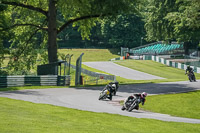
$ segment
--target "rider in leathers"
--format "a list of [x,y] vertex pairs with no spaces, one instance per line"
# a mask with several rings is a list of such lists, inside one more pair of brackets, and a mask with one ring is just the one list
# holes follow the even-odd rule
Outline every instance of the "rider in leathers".
[[140,94],[141,93],[135,94],[133,94],[133,96],[129,96],[125,102],[131,99],[134,99],[134,97],[137,99],[137,104],[135,108],[137,111],[139,109],[139,105],[141,102],[143,106],[146,100],[145,98],[147,95],[147,93],[145,92],[142,93]]

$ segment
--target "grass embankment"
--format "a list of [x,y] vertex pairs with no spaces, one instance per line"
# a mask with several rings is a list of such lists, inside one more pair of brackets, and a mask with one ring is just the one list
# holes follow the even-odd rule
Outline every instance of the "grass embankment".
[[72,59],[71,57],[71,62],[74,64],[79,56],[82,54],[80,53],[84,53],[84,55],[82,57],[82,62],[97,61],[109,61],[110,59],[119,57],[121,55],[117,55],[117,53],[121,50],[113,49],[59,49],[58,52],[66,55],[67,54],[71,54],[69,55],[73,54]]
[[[154,75],[165,78],[165,79],[158,80],[160,79],[144,81],[137,81],[135,82],[141,83],[150,82],[155,83],[162,82],[166,82],[183,81],[188,80],[188,78],[185,74],[185,70],[180,69],[171,67],[168,66],[154,61],[148,60],[126,60],[124,61],[119,61],[115,62],[115,63],[132,69],[140,71]],[[199,79],[200,79],[200,74],[195,73],[196,78]],[[127,81],[130,82],[132,81]]]
[[146,104],[142,108],[149,111],[156,112],[160,113],[173,115],[175,116],[184,117],[200,119],[200,105],[199,107],[200,99],[200,91],[196,91],[194,92],[183,93],[177,94],[157,95],[153,96],[149,96],[148,95]]
[[[58,52],[62,54],[73,54],[73,56],[71,58],[71,64],[75,65],[76,63],[77,58],[83,53],[85,54],[82,57],[82,62],[97,61],[109,61],[110,59],[119,57],[120,56],[116,54],[121,50],[113,49],[59,49]],[[96,78],[88,76],[83,74],[84,78],[83,77],[84,83],[86,83],[88,85],[96,85]],[[74,86],[75,84],[75,70],[74,72],[71,68],[71,86]],[[84,68],[88,70],[96,72],[105,73],[105,72],[100,71],[86,66],[82,64],[82,68]],[[104,85],[110,82],[111,81],[99,80],[98,83]]]
[[200,133],[200,124],[190,124],[184,123],[166,122],[149,119],[140,119],[129,117],[111,114],[103,113],[97,113],[72,109],[44,104],[37,104],[18,100],[14,100],[6,98],[0,98],[1,107],[0,112],[0,131],[3,132],[28,133],[26,132],[33,133],[38,132],[46,133],[44,132],[53,133],[58,133],[62,132],[67,133],[103,133],[101,132],[108,133],[139,133],[137,132],[144,133],[169,133],[167,132],[180,133],[184,132],[191,133]]

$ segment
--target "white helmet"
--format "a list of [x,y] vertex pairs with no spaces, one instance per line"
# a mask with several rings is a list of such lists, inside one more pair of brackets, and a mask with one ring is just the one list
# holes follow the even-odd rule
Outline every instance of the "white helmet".
[[112,87],[115,88],[116,88],[116,84],[113,84]]
[[145,93],[144,91],[141,96],[145,98],[147,95],[146,91]]

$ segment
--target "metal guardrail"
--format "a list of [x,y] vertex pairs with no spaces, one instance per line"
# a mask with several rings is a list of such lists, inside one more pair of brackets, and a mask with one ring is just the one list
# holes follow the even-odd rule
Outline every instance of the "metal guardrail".
[[[116,76],[112,75],[109,75],[95,72],[90,71],[83,68],[81,70],[82,74],[83,73],[90,76],[99,78],[100,79],[111,80],[115,81],[113,80],[116,80]],[[76,66],[72,65],[70,66],[74,69],[76,69]]]

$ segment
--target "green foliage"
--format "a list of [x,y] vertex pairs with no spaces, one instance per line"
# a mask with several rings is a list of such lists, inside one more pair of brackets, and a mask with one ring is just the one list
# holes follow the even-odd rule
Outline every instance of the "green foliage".
[[[8,50],[4,47],[3,42],[4,39],[7,39],[9,34],[4,31],[3,31],[1,32],[0,33],[0,68],[2,65],[3,61],[5,58],[5,54],[8,54]],[[7,27],[8,23],[9,23],[8,18],[9,17],[5,16],[5,11],[7,8],[8,7],[0,4],[0,30],[4,29],[3,28],[3,27]]]
[[[97,0],[72,0],[64,1],[66,0],[53,1],[53,2],[46,0],[45,1],[31,0],[23,1],[25,0],[2,0],[0,7],[4,6],[3,7],[3,17],[7,18],[8,25],[1,27],[3,27],[2,31],[9,32],[13,35],[10,40],[11,44],[11,59],[9,65],[10,70],[19,71],[26,69],[26,72],[30,70],[36,62],[35,61],[38,57],[35,49],[48,48],[48,57],[49,62],[56,61],[57,55],[56,44],[50,43],[55,41],[47,41],[50,35],[52,40],[56,40],[56,33],[60,34],[62,31],[70,26],[78,27],[78,31],[81,32],[82,39],[89,39],[90,34],[92,29],[100,19],[106,18],[113,18],[119,14],[126,13],[135,12],[135,7],[134,3],[138,0],[120,0],[116,1],[112,0],[105,0],[101,1]],[[53,13],[50,14],[51,8],[50,7],[55,5],[57,13],[57,17],[56,20],[49,19]],[[49,26],[50,22],[56,23],[56,27],[51,31],[47,32],[50,28]],[[45,54],[39,57],[46,57],[46,51]],[[15,61],[12,61],[12,58],[15,58]]]
[[168,13],[175,12],[177,9],[176,4],[176,0],[159,0],[161,1],[155,0],[148,0],[144,6],[145,6],[142,12],[145,18],[145,28],[147,32],[147,40],[152,41],[159,41],[163,40],[168,41],[175,39],[173,30],[174,26],[173,24],[169,22],[169,20],[164,17],[166,17]]
[[59,37],[58,46],[65,47],[70,47],[89,48],[93,47],[98,48],[100,47],[105,48],[113,48],[128,47],[132,48],[138,46],[142,44],[146,44],[146,43],[143,39],[141,43],[141,37],[145,37],[146,35],[144,27],[144,23],[141,19],[141,17],[134,15],[119,15],[114,19],[104,19],[97,23],[95,27],[93,27],[91,31],[90,40],[81,40],[81,36],[79,34],[76,30],[76,27],[69,28],[63,32],[59,34]]
[[147,40],[154,41],[172,41],[187,42],[191,42],[193,43],[200,40],[199,36],[200,36],[199,12],[200,2],[197,0],[192,1],[186,0],[160,0],[162,1],[154,0],[148,0],[144,8],[142,9],[142,13],[145,17],[145,28],[147,32]]
[[178,41],[185,41],[198,40],[199,42],[200,30],[200,25],[199,14],[200,2],[197,0],[192,1],[184,0],[178,0],[177,2],[176,0],[177,9],[179,9],[175,12],[171,12],[166,15],[166,19],[168,19],[174,26],[174,30],[175,36]]
[[[110,46],[115,47],[127,47],[131,48],[136,47],[141,45],[141,38],[145,36],[144,23],[141,19],[141,17],[134,15],[118,15],[116,19],[114,21],[108,20],[103,20],[105,21],[101,23],[102,31],[102,33]],[[144,41],[143,44],[145,43]]]

